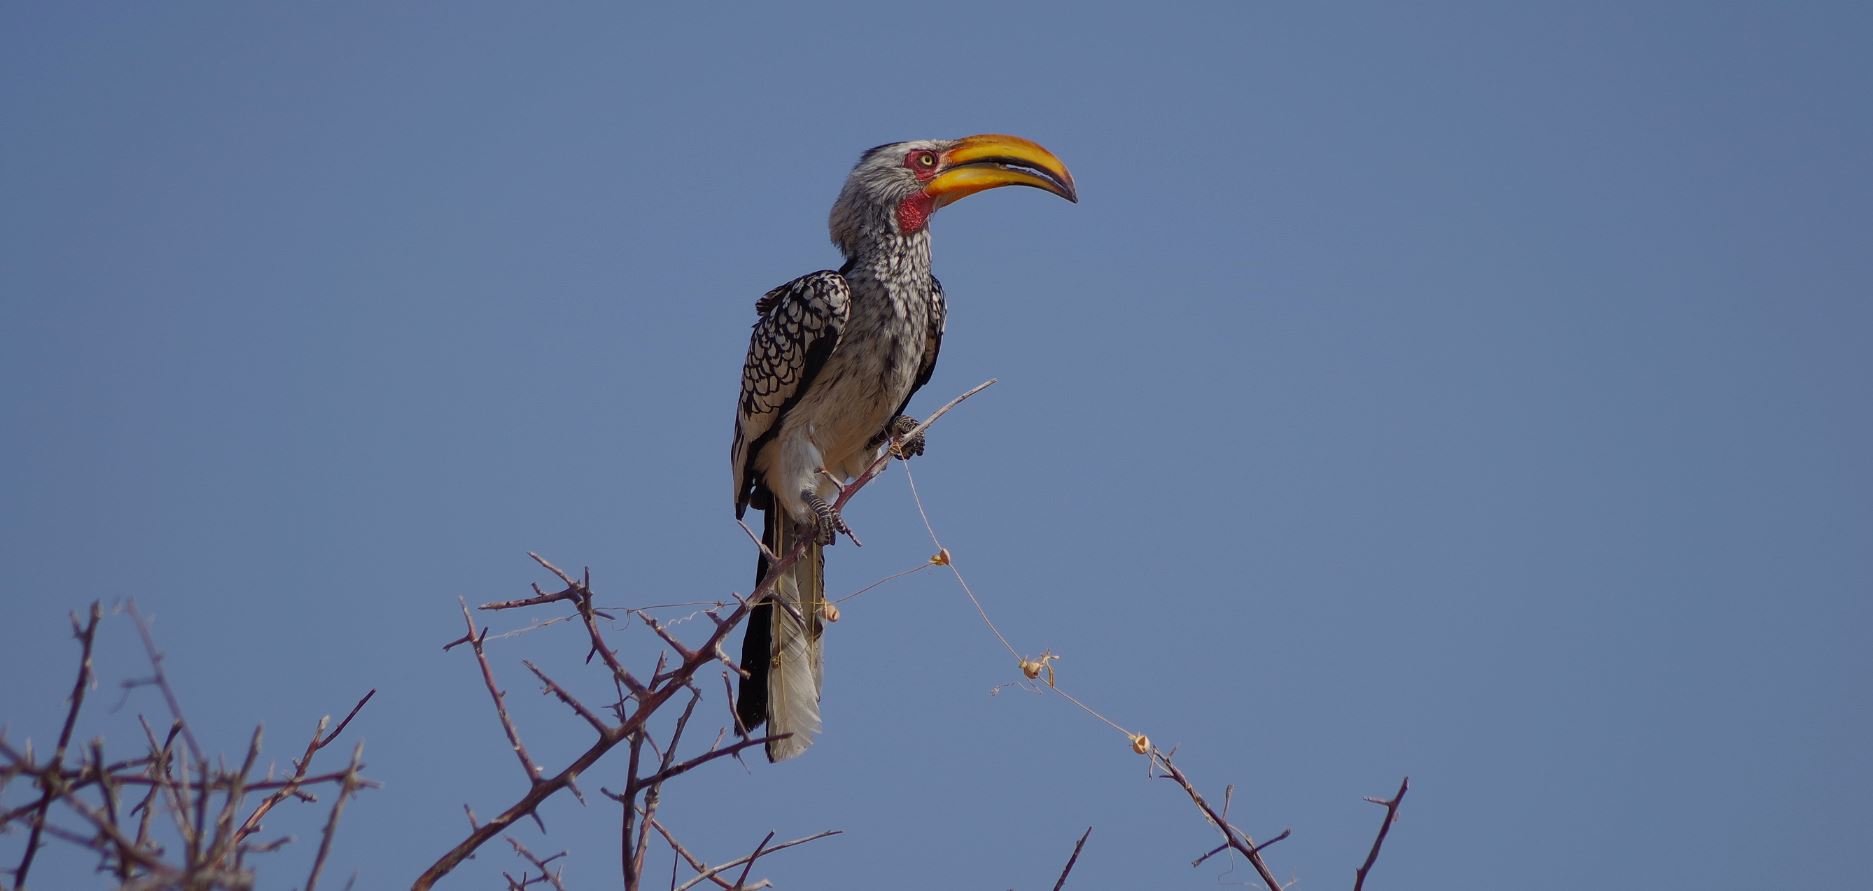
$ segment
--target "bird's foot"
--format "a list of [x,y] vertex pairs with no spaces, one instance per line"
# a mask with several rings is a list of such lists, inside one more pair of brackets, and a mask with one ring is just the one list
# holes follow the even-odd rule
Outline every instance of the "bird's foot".
[[814,531],[815,542],[823,546],[835,544],[838,533],[853,534],[837,509],[813,491],[802,491],[801,498],[815,514]]
[[892,453],[901,460],[908,460],[912,457],[924,455],[926,442],[925,436],[922,432],[912,433],[918,425],[918,421],[913,417],[898,415],[886,426],[886,433],[889,437]]

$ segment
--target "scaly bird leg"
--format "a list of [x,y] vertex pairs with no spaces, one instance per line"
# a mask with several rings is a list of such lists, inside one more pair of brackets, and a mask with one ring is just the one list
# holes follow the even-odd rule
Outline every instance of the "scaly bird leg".
[[838,510],[813,491],[808,490],[800,492],[800,497],[815,514],[814,533],[816,542],[824,547],[836,543],[837,534],[842,532],[850,536],[851,532]]
[[893,455],[902,460],[908,460],[912,457],[924,455],[926,442],[924,434],[920,433],[906,437],[918,426],[916,418],[900,415],[893,418],[880,433],[875,445],[889,443]]

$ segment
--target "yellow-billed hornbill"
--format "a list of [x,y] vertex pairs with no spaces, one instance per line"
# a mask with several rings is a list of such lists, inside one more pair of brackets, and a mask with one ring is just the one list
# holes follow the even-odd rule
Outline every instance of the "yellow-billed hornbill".
[[[847,528],[833,505],[843,484],[864,471],[886,445],[916,426],[903,413],[912,394],[929,380],[939,352],[946,314],[943,290],[931,273],[929,219],[937,209],[973,193],[1010,184],[1036,187],[1077,202],[1073,178],[1059,159],[1035,142],[1007,135],[978,135],[959,139],[900,142],[868,150],[854,167],[830,213],[831,237],[846,259],[840,270],[814,272],[774,289],[759,300],[738,403],[732,457],[737,517],[751,505],[765,514],[764,541],[773,554],[783,557],[804,536],[806,553],[775,585],[772,594],[792,607],[778,609],[764,600],[751,611],[743,646],[737,716],[747,731],[767,721],[770,736],[792,735],[766,744],[769,760],[780,761],[804,752],[820,729],[821,637],[825,603],[822,549]],[[897,443],[901,457],[923,453],[922,436]],[[757,586],[767,573],[766,557],[758,557]]]

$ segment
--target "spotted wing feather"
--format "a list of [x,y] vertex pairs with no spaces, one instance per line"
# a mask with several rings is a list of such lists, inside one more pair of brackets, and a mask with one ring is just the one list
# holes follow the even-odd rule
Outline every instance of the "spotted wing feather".
[[760,484],[753,465],[762,448],[776,436],[787,410],[805,393],[841,339],[849,315],[850,290],[845,278],[836,271],[820,271],[801,277],[768,292],[755,305],[760,317],[754,326],[743,373],[731,458],[735,475],[734,490],[737,516],[743,515]]

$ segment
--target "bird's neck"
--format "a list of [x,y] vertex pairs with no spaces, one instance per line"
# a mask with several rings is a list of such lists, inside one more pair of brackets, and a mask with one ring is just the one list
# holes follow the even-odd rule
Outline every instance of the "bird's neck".
[[857,250],[848,254],[846,263],[841,271],[856,290],[872,287],[882,287],[891,291],[924,292],[928,290],[931,276],[930,236],[927,226],[905,235],[886,225],[862,243]]

